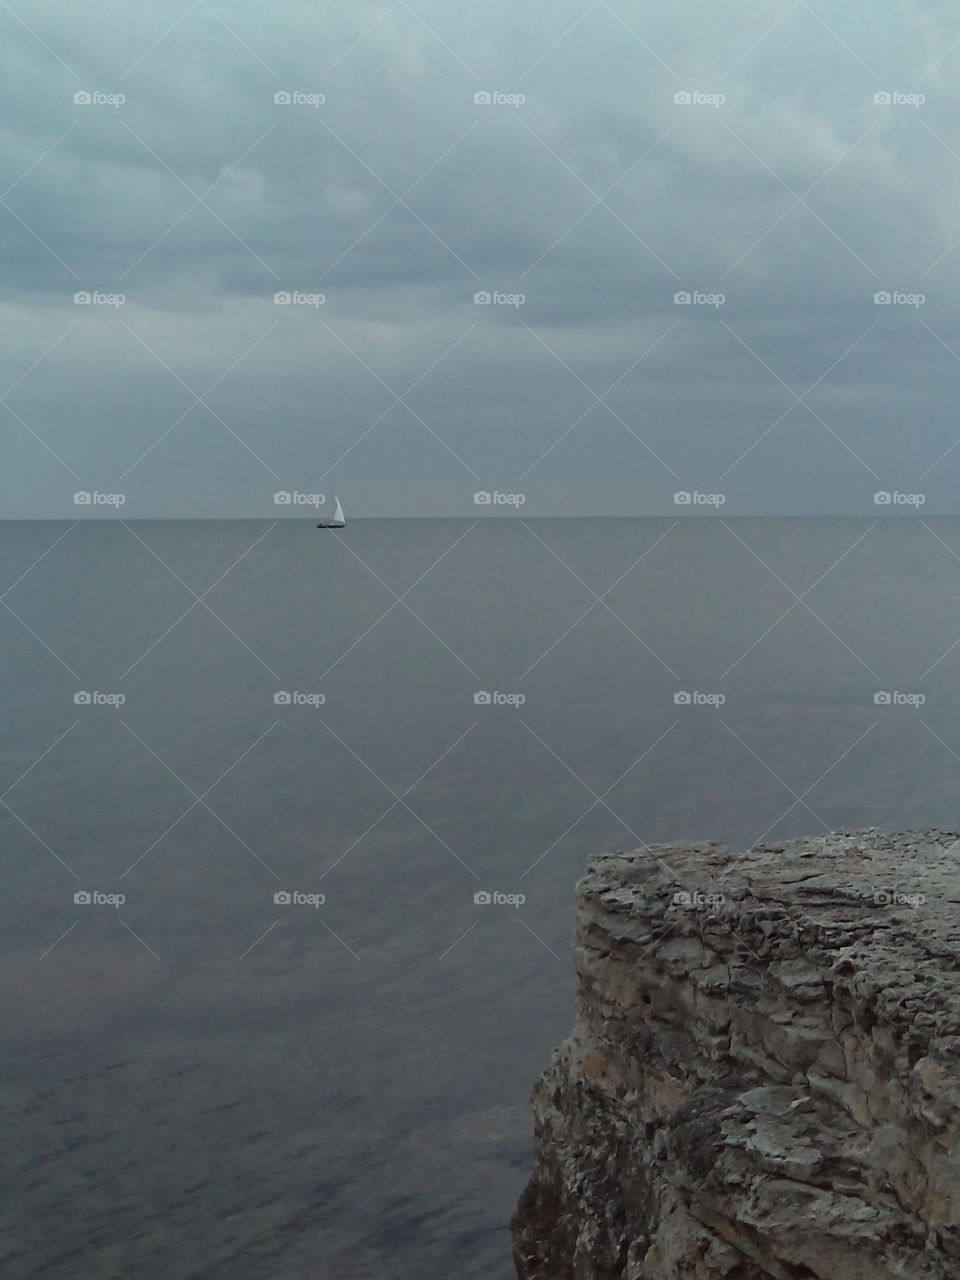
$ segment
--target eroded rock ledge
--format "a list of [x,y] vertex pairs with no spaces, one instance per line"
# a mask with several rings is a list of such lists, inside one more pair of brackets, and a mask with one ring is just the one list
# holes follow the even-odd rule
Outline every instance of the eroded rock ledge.
[[960,834],[933,831],[893,834],[871,829],[754,848],[740,855],[706,842],[595,856],[578,886],[576,1026],[534,1089],[536,1164],[513,1221],[516,1267],[521,1280],[956,1280],[960,1277]]

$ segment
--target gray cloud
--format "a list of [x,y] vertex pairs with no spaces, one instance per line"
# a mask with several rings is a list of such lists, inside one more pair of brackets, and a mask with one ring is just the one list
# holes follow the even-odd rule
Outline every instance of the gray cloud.
[[[4,455],[0,509],[6,516],[75,516],[75,488],[125,492],[124,515],[274,515],[275,488],[338,490],[354,514],[471,514],[474,489],[525,491],[527,513],[673,513],[675,490],[724,491],[727,513],[868,512],[874,490],[923,490],[928,510],[956,511],[955,399],[960,372],[960,342],[951,306],[960,254],[960,149],[951,26],[933,7],[849,5],[840,13],[810,4],[683,7],[642,15],[613,4],[556,4],[539,14],[498,3],[466,10],[433,3],[308,6],[283,0],[275,5],[105,7],[90,15],[41,2],[8,21],[3,88],[4,286]],[[323,306],[274,305],[277,290],[324,294]],[[123,306],[73,304],[76,291],[124,294]],[[126,95],[122,106],[74,104],[76,91]],[[322,106],[274,104],[277,91],[326,95]],[[722,305],[674,304],[677,291],[725,295]],[[474,104],[479,91],[526,95],[522,105]],[[522,304],[474,305],[476,291],[524,295]],[[879,291],[926,295],[922,305],[873,303]],[[926,95],[921,106],[873,101],[881,93]],[[674,101],[677,92],[725,97],[719,106]]]

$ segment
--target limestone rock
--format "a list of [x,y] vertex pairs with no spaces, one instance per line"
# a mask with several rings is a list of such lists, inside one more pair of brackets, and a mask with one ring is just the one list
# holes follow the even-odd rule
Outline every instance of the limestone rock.
[[533,1090],[537,1162],[513,1221],[515,1263],[520,1280],[957,1280],[960,1275],[960,834],[934,831],[893,834],[872,829],[759,847],[737,854],[706,842],[595,856],[577,888],[577,1023]]

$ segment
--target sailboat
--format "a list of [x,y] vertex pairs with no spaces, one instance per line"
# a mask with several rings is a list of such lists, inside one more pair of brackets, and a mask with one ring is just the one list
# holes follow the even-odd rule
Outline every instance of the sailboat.
[[317,528],[324,529],[336,529],[345,527],[345,517],[338,497],[334,494],[335,500],[335,508],[333,516],[330,520],[318,522]]

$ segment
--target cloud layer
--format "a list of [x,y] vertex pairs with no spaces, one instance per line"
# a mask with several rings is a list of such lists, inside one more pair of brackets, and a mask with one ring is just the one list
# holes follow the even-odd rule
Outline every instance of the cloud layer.
[[960,144],[955,77],[960,34],[934,6],[877,6],[747,3],[731,11],[700,3],[643,14],[616,3],[557,3],[536,12],[507,5],[292,3],[108,5],[91,16],[44,0],[6,18],[0,219],[4,227],[1,514],[27,518],[116,513],[118,507],[74,506],[74,491],[123,494],[122,516],[279,516],[274,491],[338,492],[354,515],[477,513],[475,491],[523,493],[525,514],[685,514],[674,494],[722,495],[726,514],[917,510],[958,511],[960,339],[952,306],[960,257]]

